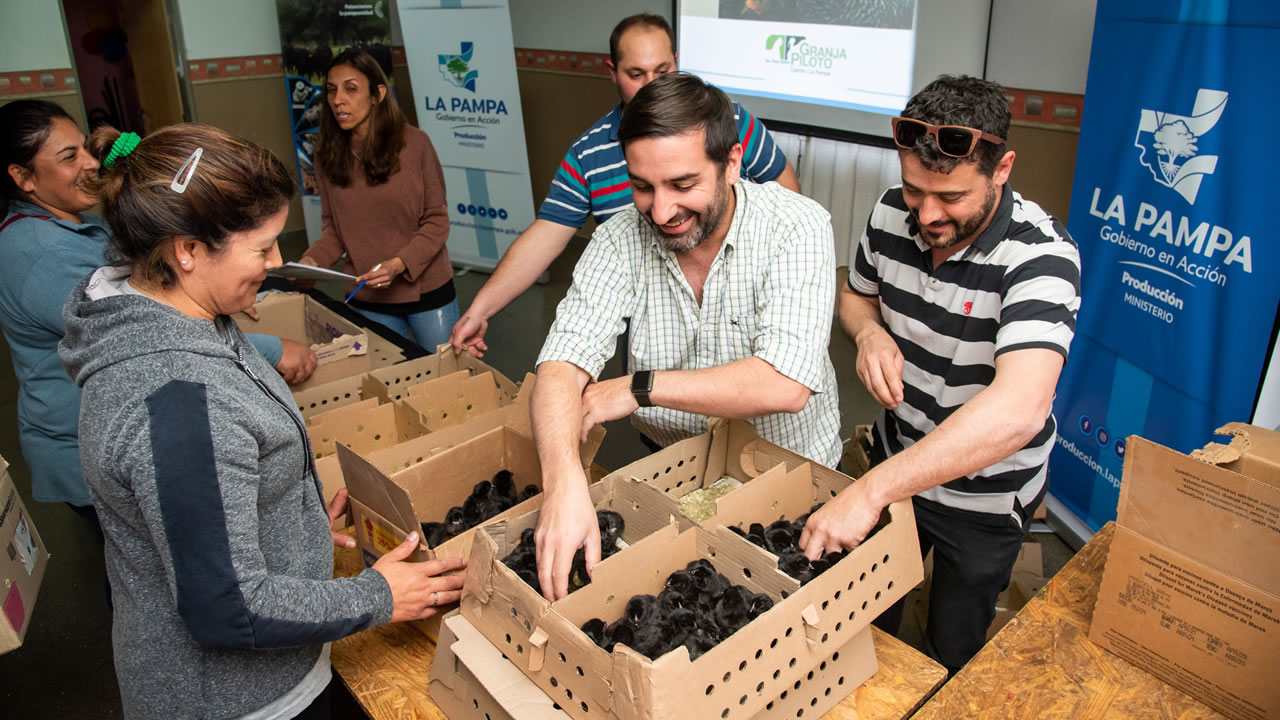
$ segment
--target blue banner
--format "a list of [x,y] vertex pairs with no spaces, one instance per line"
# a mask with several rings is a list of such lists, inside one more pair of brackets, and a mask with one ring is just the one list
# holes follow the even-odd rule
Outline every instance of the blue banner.
[[1274,276],[1280,256],[1267,199],[1275,156],[1267,144],[1266,119],[1275,117],[1280,103],[1270,90],[1269,69],[1280,66],[1280,31],[1271,28],[1202,24],[1231,21],[1226,2],[1161,3],[1160,11],[1178,16],[1133,19],[1145,3],[1100,1],[1096,20],[1068,230],[1079,244],[1082,263],[1082,302],[1072,354],[1060,381],[1055,409],[1060,434],[1050,462],[1051,492],[1095,530],[1115,516],[1127,435],[1137,434],[1185,452],[1203,445],[1218,424],[1251,418],[1280,298],[1280,284]]

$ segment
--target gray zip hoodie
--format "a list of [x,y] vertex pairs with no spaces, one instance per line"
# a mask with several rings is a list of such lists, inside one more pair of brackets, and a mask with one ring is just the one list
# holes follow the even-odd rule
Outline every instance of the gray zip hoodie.
[[[106,267],[82,281],[64,306],[65,336],[59,347],[60,358],[83,392],[80,422],[80,447],[85,478],[106,537],[106,562],[114,600],[113,646],[125,713],[129,718],[229,718],[261,709],[293,690],[316,664],[325,643],[390,620],[393,599],[383,575],[370,569],[353,578],[332,578],[332,541],[307,437],[286,385],[226,315],[211,321],[194,319],[144,296],[103,289],[100,283],[122,282],[119,272]],[[96,291],[85,295],[92,278]]]

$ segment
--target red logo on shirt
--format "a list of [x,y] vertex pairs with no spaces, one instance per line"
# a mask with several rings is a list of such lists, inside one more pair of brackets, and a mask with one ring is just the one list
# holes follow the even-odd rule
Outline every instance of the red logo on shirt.
[[968,301],[963,304],[964,313],[966,316],[970,315],[972,309],[972,305],[973,305],[972,301]]

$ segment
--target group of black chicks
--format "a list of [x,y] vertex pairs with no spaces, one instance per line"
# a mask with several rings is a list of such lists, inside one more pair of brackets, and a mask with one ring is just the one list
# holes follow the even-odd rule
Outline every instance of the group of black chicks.
[[535,484],[529,484],[517,493],[511,471],[501,470],[490,480],[477,483],[463,505],[450,508],[443,522],[422,522],[421,528],[428,547],[433,548],[512,507],[538,494],[540,490]]
[[608,625],[601,619],[588,620],[580,629],[599,646],[610,653],[619,642],[653,660],[681,646],[686,647],[692,661],[771,608],[775,602],[768,595],[752,592],[746,587],[733,584],[706,559],[698,559],[668,576],[663,590],[656,596],[647,594],[633,596],[627,603],[622,617]]
[[754,544],[778,556],[778,569],[805,585],[845,557],[846,552],[830,552],[811,562],[800,548],[798,543],[810,514],[822,507],[821,503],[812,507],[809,513],[803,514],[791,521],[780,519],[766,526],[760,523],[752,523],[745,532],[741,527],[733,526],[728,528]]
[[[527,528],[521,534],[518,545],[502,561],[538,593],[542,593],[536,565],[536,548],[533,528]],[[607,510],[600,510],[596,512],[601,541],[601,561],[617,553],[619,549],[618,543],[625,526],[622,516],[616,512]],[[579,548],[573,557],[568,584],[568,592],[572,593],[591,582],[586,568],[584,549]]]

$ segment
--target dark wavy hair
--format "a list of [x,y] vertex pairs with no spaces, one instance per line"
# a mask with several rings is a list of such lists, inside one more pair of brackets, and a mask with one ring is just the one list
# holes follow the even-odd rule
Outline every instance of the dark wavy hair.
[[23,99],[11,102],[0,107],[0,205],[0,218],[7,214],[10,203],[14,200],[24,198],[25,194],[19,189],[8,171],[9,165],[17,165],[33,172],[33,160],[49,136],[55,118],[64,118],[74,123],[67,111],[57,104],[45,100]]
[[[1002,87],[992,82],[975,77],[941,75],[909,100],[901,116],[936,125],[957,125],[976,128],[1007,140],[1010,124],[1010,112],[1006,96]],[[993,175],[995,167],[1007,151],[1007,144],[996,145],[981,139],[970,158],[954,158],[941,153],[932,137],[925,135],[918,140],[912,150],[925,168],[935,172],[950,173],[958,164],[976,161],[981,172],[989,178]]]
[[[399,170],[399,154],[403,147],[406,121],[380,65],[368,52],[357,48],[348,48],[339,54],[326,68],[326,77],[335,66],[348,65],[367,78],[370,93],[376,96],[379,85],[387,89],[384,99],[373,106],[359,161],[369,186],[384,183]],[[328,181],[340,187],[345,187],[350,183],[352,163],[351,133],[339,127],[331,109],[321,113],[320,135],[315,154],[316,165]]]
[[[91,187],[102,199],[104,214],[113,232],[108,252],[114,264],[131,266],[145,280],[170,288],[176,281],[176,274],[165,259],[164,248],[176,235],[200,240],[213,254],[224,251],[229,234],[257,229],[289,202],[297,188],[293,175],[269,150],[210,125],[187,123],[165,127],[144,138],[130,154],[116,160],[111,168],[103,168]],[[121,132],[105,124],[92,132],[88,143],[89,151],[102,161]],[[169,185],[199,147],[202,153],[184,193],[175,192]]]
[[728,162],[730,151],[739,141],[732,103],[725,93],[690,73],[672,72],[661,76],[644,86],[623,109],[618,131],[618,139],[624,150],[629,142],[644,138],[675,136],[700,129],[705,131],[704,152],[722,173]]

